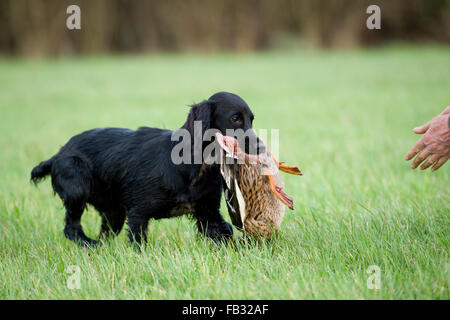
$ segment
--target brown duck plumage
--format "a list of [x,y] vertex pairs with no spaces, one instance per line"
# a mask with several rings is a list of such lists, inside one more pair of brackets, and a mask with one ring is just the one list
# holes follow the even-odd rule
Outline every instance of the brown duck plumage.
[[[222,161],[221,171],[226,183],[225,188],[225,196],[229,213],[233,223],[237,227],[254,236],[261,236],[269,239],[275,231],[276,233],[280,228],[285,211],[285,205],[293,210],[293,201],[283,190],[284,185],[282,181],[279,169],[292,174],[301,175],[300,171],[297,167],[291,166],[287,166],[277,161],[269,151],[263,154],[256,156],[246,154],[239,148],[237,140],[233,138],[217,134],[219,144],[224,151]],[[234,158],[232,161],[228,160],[230,157]]]

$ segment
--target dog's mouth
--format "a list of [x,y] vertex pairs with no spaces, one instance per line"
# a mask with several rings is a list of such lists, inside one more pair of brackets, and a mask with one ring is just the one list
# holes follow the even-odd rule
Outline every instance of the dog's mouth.
[[271,191],[280,201],[292,210],[294,209],[293,203],[293,199],[283,191],[283,188],[276,183],[276,179],[274,178],[273,169],[267,162],[272,161],[278,169],[284,172],[296,175],[302,175],[301,171],[295,166],[288,166],[283,163],[278,161],[264,146],[264,153],[257,154],[257,155],[244,152],[239,146],[237,139],[229,136],[225,136],[220,133],[216,133],[216,138],[220,146],[226,153],[226,155],[242,161],[247,164],[251,164],[260,165],[264,167],[269,167],[269,169],[263,169],[263,174],[267,176]]
[[257,136],[255,132],[254,132],[252,128],[249,132],[250,132],[250,136],[245,136],[244,145],[244,152],[248,154],[257,155],[266,153],[266,147],[263,141],[258,137]]

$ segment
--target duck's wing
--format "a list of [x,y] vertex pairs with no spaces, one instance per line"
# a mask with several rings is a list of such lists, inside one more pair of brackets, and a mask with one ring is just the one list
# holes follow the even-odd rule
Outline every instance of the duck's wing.
[[242,195],[237,182],[239,177],[239,170],[238,165],[221,163],[221,172],[224,182],[224,194],[228,211],[232,222],[237,228],[243,228],[243,217],[245,217],[245,202]]
[[[244,220],[245,222],[246,213],[246,209],[245,200],[243,196],[239,187],[238,179],[236,179],[234,180],[235,184],[235,193],[237,201],[239,208],[239,210],[240,224],[244,226],[243,227],[241,227],[245,229]],[[238,215],[236,213],[236,219]]]

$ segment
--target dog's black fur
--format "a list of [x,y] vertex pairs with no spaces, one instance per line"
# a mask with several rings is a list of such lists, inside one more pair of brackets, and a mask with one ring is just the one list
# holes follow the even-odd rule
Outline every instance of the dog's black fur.
[[[171,141],[172,131],[146,127],[142,127],[137,130],[132,130],[117,128],[105,128],[89,130],[73,137],[50,159],[42,162],[31,171],[31,180],[36,183],[41,179],[50,174],[54,191],[60,196],[66,209],[64,233],[67,238],[85,246],[95,246],[97,242],[87,237],[82,230],[80,219],[87,204],[94,206],[102,216],[101,235],[119,234],[127,217],[130,241],[145,242],[147,225],[150,218],[167,218],[191,212],[195,218],[199,231],[217,241],[232,237],[232,226],[224,220],[219,211],[222,188],[222,180],[218,165],[194,164],[184,164],[175,165],[171,160],[171,150],[178,141]],[[202,121],[203,132],[210,128],[216,128],[224,135],[227,129],[239,129],[247,130],[252,128],[253,114],[247,104],[238,96],[230,93],[218,92],[208,99],[191,107],[187,120],[182,128],[189,130],[193,138],[194,121]]]

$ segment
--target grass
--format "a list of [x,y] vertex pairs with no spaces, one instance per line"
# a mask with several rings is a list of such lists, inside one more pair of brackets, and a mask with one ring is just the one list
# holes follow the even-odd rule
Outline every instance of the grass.
[[[410,130],[434,116],[450,103],[450,47],[391,47],[373,50],[332,52],[272,52],[256,54],[187,55],[162,55],[82,58],[32,62],[0,59],[0,295],[4,299],[363,299],[449,299],[450,163],[435,173],[411,170],[403,158],[417,138]],[[256,128],[280,129],[280,159],[299,166],[304,177],[284,176],[286,191],[294,197],[296,209],[286,214],[280,235],[274,241],[258,243],[246,242],[233,247],[219,247],[197,235],[193,223],[186,217],[150,222],[149,242],[141,254],[127,242],[126,232],[94,251],[83,250],[65,239],[62,232],[64,211],[59,198],[53,196],[49,180],[37,189],[29,183],[29,171],[38,162],[51,156],[74,134],[95,127],[114,126],[136,128],[141,125],[175,128],[183,123],[190,103],[201,100],[220,90],[236,92],[248,102],[256,116]],[[88,235],[96,238],[101,222],[94,209],[84,213],[82,222]],[[367,287],[367,267],[378,265],[381,271],[381,288],[373,291]],[[66,286],[69,265],[79,266],[81,288],[72,290]],[[222,213],[229,219],[223,204]]]

